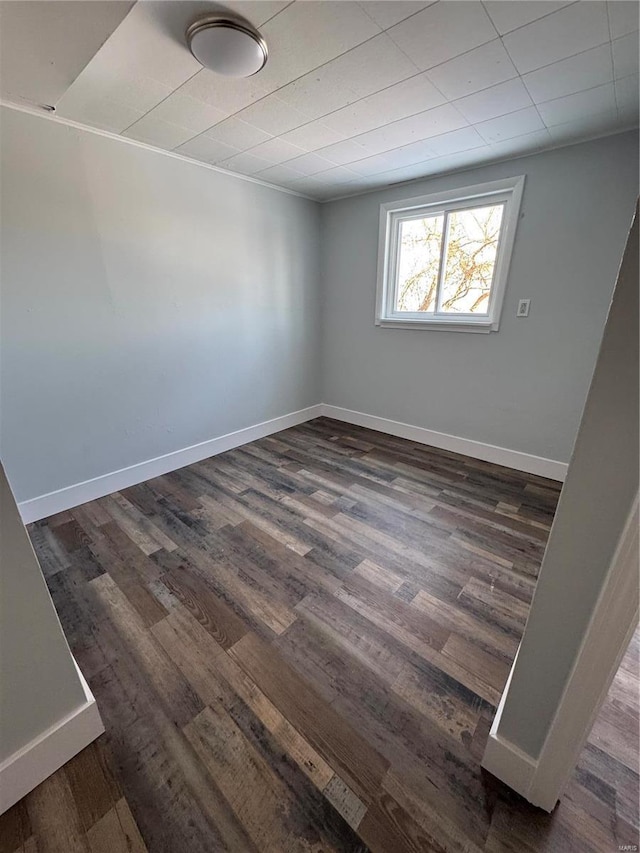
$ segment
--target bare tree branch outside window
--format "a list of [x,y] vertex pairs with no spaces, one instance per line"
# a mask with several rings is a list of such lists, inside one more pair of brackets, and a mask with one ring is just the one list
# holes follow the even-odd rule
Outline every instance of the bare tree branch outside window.
[[[443,214],[411,220],[404,220],[400,227],[400,251],[395,311],[404,312],[430,312],[487,314],[504,210],[504,204],[454,211],[448,214],[446,251],[443,258],[442,247],[446,220]],[[444,263],[440,300],[440,306],[436,304],[441,257]]]

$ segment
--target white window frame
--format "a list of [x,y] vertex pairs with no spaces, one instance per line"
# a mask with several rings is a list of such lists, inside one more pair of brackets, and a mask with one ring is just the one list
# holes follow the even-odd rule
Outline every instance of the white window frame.
[[[380,206],[380,218],[376,314],[375,324],[381,327],[435,329],[454,331],[487,333],[498,330],[525,182],[525,175],[514,177],[453,190],[385,203]],[[398,312],[394,310],[399,254],[399,234],[402,221],[425,215],[432,216],[450,211],[488,205],[503,202],[505,206],[487,314],[461,314],[414,312]],[[438,293],[443,282],[439,281]],[[447,238],[444,234],[443,247]]]

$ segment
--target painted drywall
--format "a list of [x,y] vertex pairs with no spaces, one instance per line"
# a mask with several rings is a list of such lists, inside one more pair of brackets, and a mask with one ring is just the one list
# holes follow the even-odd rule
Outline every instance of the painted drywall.
[[[606,314],[638,191],[638,134],[629,133],[429,180],[424,180],[323,205],[323,402],[330,404],[562,462],[569,459],[590,382]],[[486,335],[443,331],[381,328],[374,326],[379,209],[380,203],[517,175],[527,177],[499,332]],[[515,317],[518,299],[532,299],[529,319]]]
[[0,764],[42,733],[86,703],[86,697],[36,558],[21,520],[3,469],[0,464],[0,627],[0,753]]
[[191,163],[5,108],[1,114],[1,209],[2,459],[19,502],[319,403],[318,204]]
[[545,554],[529,618],[508,689],[497,734],[537,759],[584,637],[638,489],[639,453],[638,445],[640,393],[639,301],[638,222],[632,230],[614,294],[573,454]]

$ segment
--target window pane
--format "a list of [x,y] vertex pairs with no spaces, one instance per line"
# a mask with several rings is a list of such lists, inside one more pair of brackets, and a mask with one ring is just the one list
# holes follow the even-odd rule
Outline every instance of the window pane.
[[435,305],[444,218],[443,214],[434,216],[411,220],[405,220],[400,223],[398,275],[394,310],[400,312],[434,312]]
[[443,280],[440,311],[447,313],[464,313],[487,314],[490,294],[504,209],[504,204],[451,212],[449,216],[449,224],[445,272]]

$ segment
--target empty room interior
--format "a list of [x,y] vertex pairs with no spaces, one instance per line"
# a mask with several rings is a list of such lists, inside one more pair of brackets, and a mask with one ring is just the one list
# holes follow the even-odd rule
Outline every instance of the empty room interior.
[[640,666],[638,524],[639,437],[638,106],[639,3],[634,0],[39,0],[1,0],[0,10],[0,853],[610,853],[639,850]]

